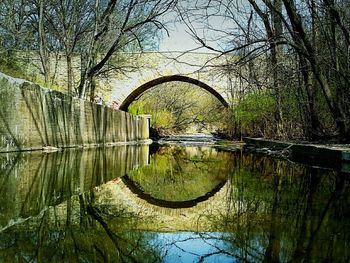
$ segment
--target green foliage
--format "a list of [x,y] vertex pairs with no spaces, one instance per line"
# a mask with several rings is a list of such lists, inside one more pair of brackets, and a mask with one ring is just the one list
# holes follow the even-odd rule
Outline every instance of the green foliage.
[[257,121],[268,116],[273,113],[273,109],[275,105],[274,98],[266,92],[257,91],[246,96],[241,100],[235,109],[235,116],[243,122],[241,123],[248,123]]
[[151,123],[151,127],[158,129],[170,129],[173,127],[174,123],[174,119],[173,114],[165,109],[155,110],[157,111],[152,111],[152,109],[150,109],[149,105],[146,101],[142,100],[138,100],[130,105],[128,109],[128,112],[135,115],[143,114],[147,114],[151,113],[152,114]]
[[[24,79],[39,85],[42,86],[46,86],[43,76],[37,72],[36,75],[33,75],[32,71],[36,71],[36,66],[31,60],[37,55],[33,52],[26,52],[11,50],[12,49],[6,50],[0,50],[0,71],[7,75],[17,78]],[[66,89],[60,85],[56,82],[55,82],[50,85],[50,89],[62,92]]]
[[152,127],[158,130],[174,133],[182,133],[187,131],[194,132],[212,132],[218,130],[224,130],[226,126],[226,117],[227,113],[224,109],[224,106],[213,96],[209,93],[198,87],[190,84],[179,82],[171,82],[162,84],[146,92],[136,101],[129,106],[129,112],[133,114],[152,114]]
[[0,71],[8,75],[18,78],[29,79],[29,77],[25,71],[26,65],[22,62],[20,60],[16,55],[14,51],[10,50],[6,50],[8,51],[4,51],[0,52]]
[[141,114],[145,114],[145,112],[144,108],[145,104],[142,100],[138,100],[131,104],[128,108],[128,112],[135,115]]
[[231,165],[229,165],[231,154],[227,152],[218,152],[212,148],[202,149],[194,147],[181,148],[177,147],[164,148],[151,157],[151,161],[149,166],[145,166],[129,173],[129,177],[141,187],[145,192],[158,199],[170,201],[182,201],[193,200],[206,194],[214,189],[217,185],[226,180],[229,174]]
[[152,115],[151,124],[151,126],[157,129],[171,129],[173,128],[175,124],[174,115],[170,112],[164,109],[165,110],[160,110],[156,112]]
[[255,91],[245,96],[240,100],[234,108],[234,115],[235,121],[239,123],[243,132],[256,133],[254,130],[254,126],[263,126],[274,118],[275,111],[276,107],[276,103],[274,97],[266,91]]

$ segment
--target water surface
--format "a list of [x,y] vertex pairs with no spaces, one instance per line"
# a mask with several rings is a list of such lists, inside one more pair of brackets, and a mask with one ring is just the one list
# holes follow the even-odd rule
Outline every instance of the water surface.
[[222,151],[211,147],[181,147],[177,146],[159,147],[142,145],[89,149],[78,149],[49,153],[40,152],[0,154],[0,262],[348,262],[350,258],[349,248],[350,240],[349,174],[326,169],[316,168],[251,153]]

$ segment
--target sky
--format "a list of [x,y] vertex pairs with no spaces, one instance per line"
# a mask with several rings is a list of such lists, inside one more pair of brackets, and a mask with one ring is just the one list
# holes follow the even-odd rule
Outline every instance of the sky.
[[[159,47],[160,52],[161,51],[185,51],[199,47],[200,45],[188,34],[187,29],[185,25],[180,23],[181,22],[177,22],[176,25],[171,27],[169,31],[169,35],[168,37],[165,33],[163,39],[161,39]],[[200,50],[203,51],[203,49]]]
[[[168,30],[169,36],[163,31],[163,37],[160,42],[159,47],[159,51],[186,51],[199,48],[201,49],[195,51],[206,52],[213,52],[205,48],[201,48],[201,44],[197,42],[191,35],[189,30],[186,25],[180,18],[178,14],[174,11],[164,16],[162,20],[166,22],[166,26]],[[221,19],[216,19],[211,21],[211,25],[219,29],[223,22]],[[201,23],[192,21],[198,32],[200,35],[201,29],[205,26]],[[211,37],[210,32],[206,32],[206,37]],[[188,17],[187,19],[193,20],[193,17]],[[215,45],[214,42],[210,44]]]
[[[181,22],[175,22],[175,24],[168,26],[168,30],[169,36],[164,32],[163,37],[160,41],[159,46],[159,50],[164,52],[169,51],[187,51],[196,49],[195,52],[200,52],[213,53],[213,51],[206,48],[202,47],[202,45],[193,38],[189,32],[189,30],[185,24]],[[206,43],[210,43],[210,47],[211,46],[217,49],[221,49],[218,42],[208,42]],[[211,37],[216,38],[209,32],[206,33],[206,39]],[[220,20],[216,26],[220,29]]]
[[[207,44],[218,50],[225,51],[223,50],[231,49],[233,44],[242,42],[242,33],[240,26],[246,28],[251,15],[251,6],[245,0],[227,1],[223,1],[221,5],[221,1],[215,1],[211,2],[211,7],[207,7],[208,1],[203,0],[182,1],[183,6],[178,7],[183,11],[182,16],[188,23],[190,20],[195,29],[202,39],[205,39]],[[166,22],[169,30],[169,38],[164,32],[163,38],[160,42],[159,47],[160,51],[187,51],[201,47],[201,44],[195,41],[191,35],[189,30],[182,20],[179,14],[174,11],[164,16],[162,20]],[[206,48],[200,48],[197,52],[207,52],[212,53],[213,51]],[[259,20],[254,19],[254,23]],[[187,12],[188,9],[192,11]]]

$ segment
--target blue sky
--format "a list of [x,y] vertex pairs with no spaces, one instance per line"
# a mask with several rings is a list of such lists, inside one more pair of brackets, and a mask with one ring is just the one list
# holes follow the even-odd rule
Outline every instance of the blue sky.
[[[159,47],[160,51],[186,51],[194,49],[201,47],[201,44],[195,41],[191,35],[190,31],[186,25],[181,19],[180,15],[174,11],[164,16],[162,20],[165,21],[168,31],[169,35],[168,37],[164,31],[163,39],[161,39]],[[196,15],[196,19],[192,16],[186,17],[186,13],[184,14],[184,18],[187,22],[191,21],[192,24],[195,28],[198,34],[201,36],[205,34],[205,38],[213,37],[213,32],[209,32],[204,28],[206,27],[202,22],[197,16],[203,12],[203,10],[199,9],[196,11],[192,9],[192,12]],[[223,22],[222,17],[216,17],[211,19],[210,23],[213,27],[217,28],[221,28]],[[190,3],[186,2],[185,5],[180,7],[184,10],[187,8],[192,7]],[[208,52],[210,51],[202,47],[199,51],[204,52]],[[210,43],[216,47],[217,47],[215,43]]]
[[[244,38],[240,26],[245,27],[249,19],[251,8],[249,4],[243,0],[238,0],[234,3],[230,1],[215,1],[211,2],[211,7],[207,7],[208,1],[198,0],[192,0],[195,2],[187,1],[182,1],[178,8],[183,10],[183,17],[187,23],[191,23],[197,34],[208,44],[214,48],[222,51],[231,48],[236,42],[240,43]],[[164,33],[163,38],[160,43],[159,47],[160,51],[185,51],[201,47],[201,44],[195,41],[189,32],[190,31],[181,19],[180,15],[174,11],[164,16],[162,20],[166,21],[170,36],[169,37]],[[214,52],[205,48],[200,48],[199,52]]]
[[161,39],[159,47],[160,51],[185,51],[191,49],[193,49],[199,47],[199,44],[194,41],[190,35],[186,32],[187,30],[186,26],[182,24],[178,23],[177,22],[176,26],[171,26],[170,30],[169,31],[169,38],[165,33],[163,39]]

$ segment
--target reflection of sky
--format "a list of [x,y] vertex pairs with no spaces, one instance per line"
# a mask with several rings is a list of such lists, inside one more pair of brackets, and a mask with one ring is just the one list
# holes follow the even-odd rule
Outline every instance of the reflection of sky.
[[185,232],[178,232],[176,233],[158,233],[157,238],[154,242],[154,244],[160,247],[165,254],[164,262],[187,262],[198,262],[203,256],[203,261],[199,262],[216,262],[220,263],[231,262],[236,262],[236,259],[231,256],[218,252],[221,250],[229,252],[227,244],[219,238],[222,237],[223,233],[207,233]]

